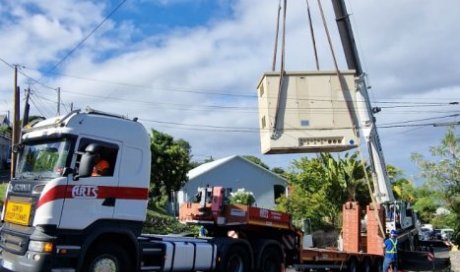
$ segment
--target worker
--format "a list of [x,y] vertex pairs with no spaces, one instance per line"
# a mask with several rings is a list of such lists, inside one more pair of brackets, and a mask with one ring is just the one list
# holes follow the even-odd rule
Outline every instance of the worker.
[[99,153],[96,157],[96,163],[93,168],[91,177],[92,176],[107,176],[109,171],[110,166],[108,162],[100,157]]
[[207,229],[202,225],[201,227],[200,225],[199,233],[199,237],[206,237],[207,235]]
[[391,264],[392,266],[393,272],[397,272],[397,262],[398,264],[397,251],[398,244],[397,237],[397,231],[395,230],[391,230],[390,235],[390,237],[385,240],[384,243],[385,255],[383,265],[383,272],[387,272]]

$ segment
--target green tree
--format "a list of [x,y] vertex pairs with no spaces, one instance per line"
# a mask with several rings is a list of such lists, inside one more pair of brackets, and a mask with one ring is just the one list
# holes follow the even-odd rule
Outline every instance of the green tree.
[[421,175],[432,189],[441,193],[444,199],[446,207],[451,211],[455,220],[449,220],[454,222],[453,228],[455,229],[453,240],[458,244],[460,244],[460,158],[460,138],[456,135],[454,127],[450,127],[439,145],[430,148],[430,150],[433,160],[426,159],[420,154],[416,153],[412,155],[412,158],[420,169]]
[[12,128],[6,125],[2,125],[1,127],[0,125],[0,135],[4,135],[8,137],[11,137],[12,129]]
[[211,155],[210,157],[206,159],[203,161],[191,161],[189,166],[189,170],[190,170],[199,166],[206,163],[214,161],[213,157]]
[[250,155],[246,155],[241,157],[246,158],[244,159],[248,160],[268,170],[269,170],[269,166],[264,163],[261,159],[255,156]]
[[284,177],[286,173],[286,172],[283,168],[279,167],[275,167],[271,169],[272,172],[279,175]]
[[436,210],[440,205],[441,200],[443,196],[438,192],[432,190],[429,185],[425,184],[415,189],[416,200],[413,206],[414,210],[417,211],[418,216],[420,220],[424,223],[428,223],[432,221],[435,215]]
[[163,206],[168,199],[169,199],[170,193],[179,190],[184,185],[187,180],[187,173],[190,168],[191,148],[188,142],[181,139],[176,140],[171,136],[153,129],[152,128],[150,142],[151,140],[151,154],[152,158],[151,175],[151,191],[155,197],[156,207]]
[[392,190],[395,197],[397,199],[403,200],[410,203],[414,203],[416,196],[415,188],[412,181],[404,177],[404,174],[402,170],[392,165],[387,165],[387,169],[388,177],[392,186]]
[[361,203],[368,204],[369,195],[363,179],[364,175],[364,168],[358,160],[356,154],[349,156],[347,153],[344,158],[334,158],[330,153],[322,153],[316,158],[311,159],[307,158],[302,158],[293,162],[288,174],[288,178],[291,187],[289,198],[283,197],[279,198],[278,207],[280,210],[290,212],[296,220],[306,218],[310,219],[314,228],[336,228],[340,226],[342,205],[348,200],[357,200]]

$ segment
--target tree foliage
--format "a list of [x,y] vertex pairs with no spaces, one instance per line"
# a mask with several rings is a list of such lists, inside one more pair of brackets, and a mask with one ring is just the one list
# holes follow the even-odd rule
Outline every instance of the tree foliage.
[[414,203],[416,198],[416,190],[414,186],[412,181],[406,178],[402,170],[392,165],[387,165],[387,171],[390,182],[392,185],[392,190],[394,195],[396,199],[403,200],[410,203]]
[[232,192],[229,198],[230,204],[239,204],[251,206],[256,202],[255,198],[252,192],[246,191],[243,189],[239,189],[235,192]]
[[242,157],[245,158],[245,159],[250,161],[268,170],[269,170],[269,166],[264,163],[261,159],[255,156],[250,155],[246,155]]
[[440,205],[440,200],[441,202],[442,196],[438,192],[434,191],[426,183],[416,189],[416,200],[413,206],[414,210],[417,211],[418,216],[421,221],[425,223],[431,222],[435,216],[436,210]]
[[451,219],[447,220],[446,225],[453,221],[453,225],[449,226],[455,228],[454,239],[458,245],[460,242],[460,158],[460,138],[456,135],[454,127],[450,127],[439,145],[430,148],[430,151],[433,158],[432,160],[425,159],[421,154],[416,153],[412,155],[412,158],[416,163],[420,169],[422,177],[426,179],[428,185],[432,191],[438,191],[443,197],[446,206],[450,211],[453,214],[454,220]]
[[11,137],[11,133],[12,131],[11,127],[10,127],[6,125],[1,125],[0,128],[0,135],[5,135],[3,136]]
[[369,195],[363,179],[365,169],[357,158],[357,154],[350,155],[346,154],[344,158],[334,158],[330,153],[321,153],[319,157],[310,159],[305,157],[293,162],[287,175],[290,182],[290,194],[288,198],[284,197],[279,198],[278,207],[281,211],[290,212],[297,221],[306,218],[310,219],[314,228],[338,228],[341,224],[341,215],[342,205],[348,200],[357,200],[363,205],[369,203]]
[[167,201],[170,193],[179,190],[184,185],[187,180],[187,173],[190,168],[191,148],[188,142],[181,139],[176,140],[170,135],[152,129],[150,141],[151,141],[151,154],[152,158],[151,175],[151,191],[161,206]]

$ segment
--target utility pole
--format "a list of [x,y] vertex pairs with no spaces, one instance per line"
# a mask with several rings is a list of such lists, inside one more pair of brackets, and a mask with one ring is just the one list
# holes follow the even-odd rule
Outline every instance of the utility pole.
[[[20,90],[17,84],[18,65],[14,65],[14,78],[13,101],[13,118],[12,141],[12,151],[19,142],[20,132],[19,116],[20,108]],[[17,154],[14,152],[12,152],[11,157],[11,178],[15,177],[16,166]]]
[[29,104],[30,92],[30,88],[29,88],[24,92],[26,92],[26,96],[24,109],[22,123],[22,127],[25,127],[27,125],[29,117],[30,106]]
[[58,87],[57,90],[57,116],[60,116],[60,106],[61,102],[60,93],[60,87]]

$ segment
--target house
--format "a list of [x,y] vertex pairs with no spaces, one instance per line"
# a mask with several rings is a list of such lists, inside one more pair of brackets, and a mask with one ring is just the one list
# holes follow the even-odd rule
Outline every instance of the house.
[[0,127],[3,129],[0,129],[0,169],[2,169],[6,167],[8,167],[8,162],[10,161],[11,151],[11,134],[9,130],[8,129],[10,125],[10,123],[7,115],[0,115]]
[[253,193],[256,200],[256,206],[262,208],[273,209],[275,206],[275,199],[283,195],[287,194],[287,188],[288,184],[287,180],[272,172],[240,156],[235,155],[203,164],[189,171],[188,176],[189,180],[181,189],[177,195],[177,199],[179,206],[186,202],[190,201],[196,195],[198,187],[213,186],[221,186],[225,188],[230,188],[232,192],[236,192],[239,188]]

